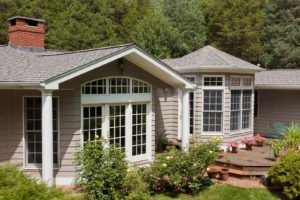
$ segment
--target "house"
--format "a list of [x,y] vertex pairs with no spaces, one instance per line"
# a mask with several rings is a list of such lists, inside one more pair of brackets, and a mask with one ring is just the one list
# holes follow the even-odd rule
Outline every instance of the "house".
[[267,137],[276,137],[284,127],[294,122],[299,124],[300,120],[300,69],[278,69],[276,70],[267,70],[257,73],[255,77],[255,108],[256,106],[255,113],[254,128],[255,132]]
[[179,140],[184,148],[188,148],[190,142],[199,142],[215,136],[223,136],[224,144],[229,140],[239,140],[243,137],[253,135],[254,129],[254,74],[263,70],[256,66],[212,47],[206,46],[181,58],[158,60],[135,45],[129,44],[77,51],[57,51],[44,49],[45,21],[41,20],[17,16],[9,19],[9,44],[0,48],[0,151],[0,163],[12,162],[21,163],[25,172],[43,180],[49,184],[66,185],[71,184],[75,176],[74,155],[84,142],[94,140],[97,136],[107,138],[110,144],[120,146],[126,153],[127,158],[131,163],[146,164],[155,159],[155,132],[165,132],[170,140]]

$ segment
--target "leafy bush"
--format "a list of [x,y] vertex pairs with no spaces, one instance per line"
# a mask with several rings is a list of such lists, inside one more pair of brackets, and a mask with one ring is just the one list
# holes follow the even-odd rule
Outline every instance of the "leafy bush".
[[210,184],[210,179],[204,178],[208,165],[219,155],[218,151],[220,142],[220,140],[210,140],[209,142],[201,144],[191,146],[188,152],[172,148],[168,155],[162,155],[157,158],[153,164],[148,170],[145,176],[146,181],[149,183],[150,189],[156,192],[190,193],[194,193],[200,190],[204,187]]
[[278,184],[279,184],[279,186],[283,187],[284,192],[283,192],[288,198],[293,199],[297,197],[300,197],[300,181],[299,183],[300,177],[300,152],[294,152],[288,154],[282,158],[279,162],[275,163],[270,169],[268,175],[272,182]]
[[98,141],[89,143],[85,143],[84,148],[76,154],[76,164],[78,164],[76,183],[81,187],[85,194],[87,199],[99,199],[103,200],[110,199],[121,199],[128,195],[128,185],[126,185],[126,181],[128,166],[128,164],[125,160],[125,153],[120,149],[112,146],[104,147],[104,141],[98,139]]
[[27,200],[48,199],[71,200],[80,199],[74,197],[69,194],[64,192],[60,189],[53,187],[49,187],[44,184],[40,184],[34,179],[26,175],[22,172],[18,170],[17,165],[5,165],[0,167],[0,199],[11,200]]

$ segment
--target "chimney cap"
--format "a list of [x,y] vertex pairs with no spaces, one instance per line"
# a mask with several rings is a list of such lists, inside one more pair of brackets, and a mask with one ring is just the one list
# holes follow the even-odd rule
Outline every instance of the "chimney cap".
[[10,21],[16,19],[20,19],[31,20],[39,22],[45,23],[45,20],[32,18],[21,16],[15,16],[8,19],[8,21]]

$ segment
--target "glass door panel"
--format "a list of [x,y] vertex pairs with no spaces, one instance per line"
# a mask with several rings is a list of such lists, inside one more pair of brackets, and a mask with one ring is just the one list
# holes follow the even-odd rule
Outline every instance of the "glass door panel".
[[126,106],[124,105],[110,105],[109,108],[109,138],[110,144],[121,148],[124,150],[125,150],[125,110]]

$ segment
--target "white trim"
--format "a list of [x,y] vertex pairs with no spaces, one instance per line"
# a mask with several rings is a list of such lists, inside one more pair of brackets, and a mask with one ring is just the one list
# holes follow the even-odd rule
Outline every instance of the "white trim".
[[[45,87],[45,89],[57,89],[59,88],[59,84],[66,81],[74,78],[88,72],[114,61],[126,56],[133,55],[137,55],[141,58],[155,66],[160,70],[164,72],[172,77],[180,83],[184,88],[193,89],[195,86],[188,81],[184,78],[178,73],[178,74],[170,69],[169,69],[160,62],[152,58],[134,46],[113,56],[107,58],[94,64],[88,65],[80,68],[74,69],[72,72],[68,72],[64,74],[62,74],[58,76],[41,83],[41,85]],[[166,76],[166,80],[168,83],[167,79],[168,80]]]
[[52,91],[50,90],[43,90],[42,93],[42,173],[43,181],[49,185],[53,185],[53,122],[52,111],[53,109],[52,104],[53,106],[52,99]]
[[75,178],[61,177],[57,177],[59,178],[54,178],[55,185],[62,186],[66,186],[73,185],[73,184],[75,180]]
[[151,101],[152,97],[152,94],[150,93],[145,93],[147,94],[142,93],[140,94],[106,94],[108,95],[102,94],[87,94],[89,95],[82,94],[81,97],[81,103],[85,105],[97,104],[114,103],[121,103],[140,102]]
[[182,147],[184,150],[188,150],[189,146],[190,128],[190,114],[189,97],[189,92],[188,90],[184,90],[183,92],[182,90],[183,95],[182,106],[183,104],[182,111],[182,119],[183,117],[182,126]]
[[[189,92],[192,93],[193,93],[193,133],[189,133],[191,134],[195,134],[195,129],[196,131],[195,126],[196,121],[195,119],[196,105],[195,107],[196,103],[196,100],[195,95],[196,97],[196,92],[194,91]],[[197,76],[195,75],[184,75],[185,77],[190,78],[194,78],[194,82],[193,83],[197,85]]]
[[181,89],[177,89],[178,91],[178,140],[181,140],[182,138],[182,122],[183,124],[182,120],[183,122],[182,113],[182,97],[183,99],[182,91]]
[[267,85],[259,84],[255,84],[255,89],[264,89],[269,90],[267,89],[273,90],[271,89],[276,90],[300,90],[300,85],[275,85],[267,84],[269,85],[265,84]]
[[195,72],[208,73],[212,73],[210,72],[217,73],[234,73],[249,74],[253,74],[256,72],[264,71],[264,69],[260,68],[254,69],[237,67],[235,66],[187,66],[183,67],[174,67],[174,69],[181,73],[191,73]]
[[129,104],[125,104],[125,146],[126,156],[128,160],[129,161],[133,161],[132,150],[132,120],[133,112],[132,105],[130,102]]
[[[210,75],[202,75],[201,86],[204,87],[206,88],[204,89],[224,89],[225,87],[225,80],[226,82],[225,77],[225,75],[216,75],[212,74]],[[204,83],[204,78],[205,78],[208,77],[222,77],[222,86],[205,86]]]

